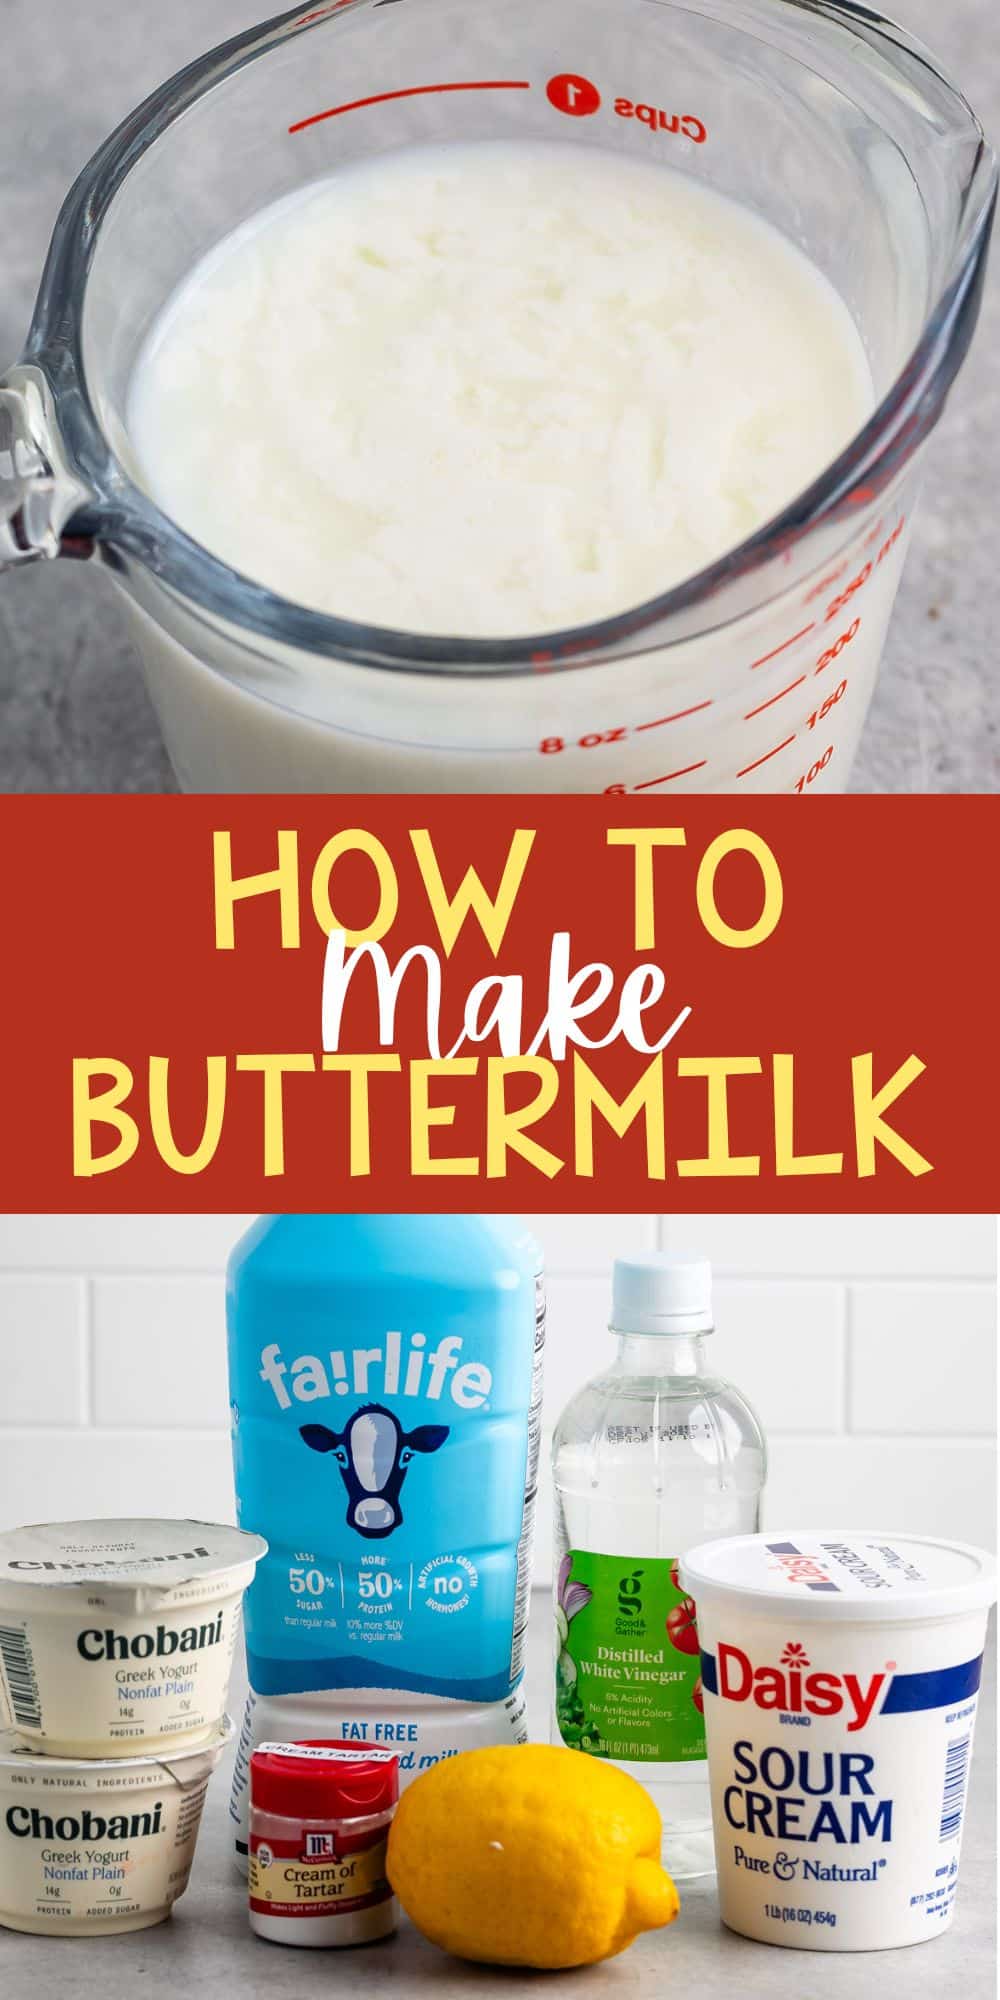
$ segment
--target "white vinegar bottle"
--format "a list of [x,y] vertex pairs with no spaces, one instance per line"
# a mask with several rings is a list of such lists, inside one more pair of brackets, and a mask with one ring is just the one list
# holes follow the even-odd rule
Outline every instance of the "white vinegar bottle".
[[665,1826],[664,1856],[671,1873],[683,1879],[709,1872],[714,1866],[695,1607],[678,1585],[677,1560],[688,1548],[718,1536],[757,1532],[766,1470],[766,1442],[754,1412],[733,1386],[709,1373],[704,1339],[713,1331],[709,1262],[660,1252],[616,1261],[611,1325],[619,1350],[609,1369],[582,1388],[563,1413],[552,1442],[556,1522],[554,1739],[615,1762],[640,1780],[655,1799]]

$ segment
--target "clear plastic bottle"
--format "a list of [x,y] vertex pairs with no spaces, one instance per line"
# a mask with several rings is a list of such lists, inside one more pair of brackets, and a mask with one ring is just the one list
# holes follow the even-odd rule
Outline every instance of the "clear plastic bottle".
[[675,1877],[687,1878],[712,1871],[711,1813],[701,1705],[700,1662],[694,1607],[679,1586],[675,1562],[687,1548],[718,1536],[757,1532],[766,1470],[766,1443],[755,1413],[734,1387],[709,1373],[704,1339],[713,1329],[710,1264],[703,1260],[654,1252],[615,1263],[611,1331],[618,1336],[618,1353],[610,1368],[579,1391],[562,1415],[552,1442],[556,1519],[554,1739],[611,1759],[642,1781],[657,1803],[665,1826],[665,1859]]

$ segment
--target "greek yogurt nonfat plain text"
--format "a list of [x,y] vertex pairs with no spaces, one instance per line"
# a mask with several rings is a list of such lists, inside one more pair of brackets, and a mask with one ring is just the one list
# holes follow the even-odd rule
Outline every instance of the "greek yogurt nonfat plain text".
[[205,1744],[156,1757],[88,1761],[32,1755],[12,1735],[0,1736],[0,1925],[16,1930],[74,1937],[139,1930],[163,1921],[186,1888],[193,1861],[205,1793],[212,1772],[233,1729],[225,1718]]
[[0,1537],[0,1726],[15,1730],[27,1745],[49,1756],[88,1757],[126,1756],[208,1740],[225,1710],[243,1593],[267,1544],[235,1528],[197,1523],[138,1520],[62,1523],[16,1530]]

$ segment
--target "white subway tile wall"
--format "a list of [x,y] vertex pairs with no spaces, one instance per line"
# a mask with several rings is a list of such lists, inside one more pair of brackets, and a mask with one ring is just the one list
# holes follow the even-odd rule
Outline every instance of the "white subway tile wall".
[[[710,1347],[713,1366],[737,1382],[757,1408],[772,1443],[765,1519],[784,1526],[875,1524],[962,1537],[992,1546],[995,1540],[996,1227],[987,1217],[646,1217],[602,1215],[530,1218],[544,1247],[550,1280],[550,1314],[536,1578],[549,1576],[550,1485],[545,1461],[552,1426],[569,1395],[609,1359],[610,1266],[616,1251],[660,1244],[704,1252],[715,1265],[717,1333]],[[0,1524],[115,1512],[232,1518],[225,1361],[223,1273],[226,1255],[250,1217],[0,1217]]]

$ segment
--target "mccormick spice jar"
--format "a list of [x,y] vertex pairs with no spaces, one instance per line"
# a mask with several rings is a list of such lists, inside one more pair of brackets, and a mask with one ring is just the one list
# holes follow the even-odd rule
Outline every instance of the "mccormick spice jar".
[[249,1913],[252,1930],[267,1940],[308,1947],[331,1947],[363,1944],[388,1936],[396,1929],[399,1912],[386,1875],[386,1841],[399,1796],[398,1757],[376,1749],[360,1752],[345,1743],[315,1741],[299,1743],[265,1743],[252,1754],[250,1769]]

